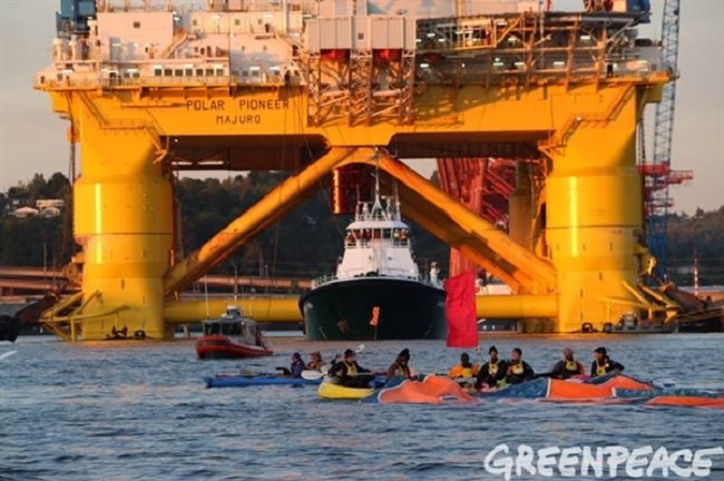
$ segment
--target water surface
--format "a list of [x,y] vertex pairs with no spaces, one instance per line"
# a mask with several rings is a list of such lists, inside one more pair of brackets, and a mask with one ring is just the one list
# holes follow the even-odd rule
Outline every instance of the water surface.
[[[400,480],[503,479],[484,472],[484,458],[497,444],[506,443],[515,450],[522,443],[536,448],[621,445],[629,449],[650,445],[672,450],[705,448],[724,445],[724,422],[720,410],[631,406],[562,405],[534,402],[483,403],[473,406],[378,405],[318,400],[315,387],[277,386],[206,390],[200,376],[246,370],[269,372],[279,365],[287,365],[291,352],[321,350],[327,360],[347,347],[356,348],[359,343],[312,343],[300,339],[272,338],[275,357],[240,361],[197,361],[192,340],[159,343],[92,343],[72,345],[47,337],[22,337],[13,345],[1,343],[0,354],[17,349],[17,353],[0,361],[0,480],[262,480],[324,480],[365,479]],[[576,350],[589,367],[593,348],[606,344],[612,357],[626,366],[626,373],[644,380],[673,379],[681,386],[724,388],[724,334],[673,334],[628,336],[528,337],[486,335],[481,341],[485,350],[493,342],[502,354],[518,345],[536,372],[549,371],[565,345]],[[412,350],[412,364],[417,372],[442,372],[456,362],[461,350],[446,349],[443,341],[367,342],[357,361],[365,367],[384,369],[402,347]],[[715,460],[711,480],[724,480],[724,456]],[[513,479],[544,479],[539,477],[519,477]]]

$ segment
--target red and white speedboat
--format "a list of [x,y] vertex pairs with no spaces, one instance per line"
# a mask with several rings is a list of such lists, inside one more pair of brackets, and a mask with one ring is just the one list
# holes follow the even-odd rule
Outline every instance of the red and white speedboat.
[[203,321],[203,334],[198,340],[196,346],[197,355],[201,359],[227,359],[268,356],[273,355],[273,351],[268,347],[256,322],[243,316],[240,309],[236,306],[228,306],[225,313],[220,319]]

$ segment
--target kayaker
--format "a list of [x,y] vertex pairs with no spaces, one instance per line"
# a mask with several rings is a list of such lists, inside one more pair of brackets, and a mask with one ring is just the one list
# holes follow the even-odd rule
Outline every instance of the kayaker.
[[369,374],[370,371],[361,367],[356,361],[356,354],[352,349],[347,349],[344,353],[342,361],[335,363],[329,371],[329,376],[337,378],[340,384],[349,387],[367,387],[370,380],[370,376],[360,376],[360,374]]
[[507,363],[504,361],[498,358],[498,351],[495,346],[491,346],[489,350],[490,360],[482,366],[477,375],[476,386],[477,389],[486,388],[494,388],[505,382],[507,367]]
[[292,355],[291,361],[290,368],[288,369],[284,367],[277,367],[276,370],[281,372],[282,375],[287,377],[300,378],[302,372],[305,368],[305,364],[302,358],[300,353],[296,352]]
[[320,351],[316,351],[311,353],[311,358],[310,362],[306,365],[307,370],[321,371],[324,364]]
[[563,359],[556,363],[556,364],[551,372],[551,378],[564,379],[576,378],[585,375],[585,370],[584,365],[579,361],[574,358],[573,351],[569,348],[563,348]]
[[389,367],[387,371],[387,379],[389,380],[395,377],[403,377],[407,379],[413,379],[413,377],[409,366],[410,354],[409,350],[405,348],[398,355],[393,363]]
[[296,352],[292,355],[292,362],[290,368],[292,378],[301,378],[302,372],[305,368],[305,364],[302,358],[300,353]]
[[535,374],[532,368],[526,362],[522,360],[522,350],[516,347],[511,351],[506,374],[506,382],[509,384],[518,384],[533,379]]
[[624,370],[624,366],[617,362],[611,360],[607,354],[607,351],[605,347],[600,347],[594,350],[594,360],[591,366],[591,377],[602,376],[614,371],[622,372]]
[[455,379],[458,378],[472,378],[477,376],[479,372],[479,368],[478,365],[470,362],[469,354],[463,352],[460,357],[460,364],[457,365],[451,368],[448,373],[448,377]]

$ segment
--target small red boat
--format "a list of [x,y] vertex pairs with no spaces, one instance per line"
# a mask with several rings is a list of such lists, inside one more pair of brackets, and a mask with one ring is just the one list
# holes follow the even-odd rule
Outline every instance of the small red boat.
[[266,345],[261,331],[258,326],[253,320],[243,317],[240,309],[235,306],[229,306],[223,316],[217,320],[203,321],[203,334],[198,340],[196,346],[197,355],[201,359],[227,359],[270,356],[274,352]]

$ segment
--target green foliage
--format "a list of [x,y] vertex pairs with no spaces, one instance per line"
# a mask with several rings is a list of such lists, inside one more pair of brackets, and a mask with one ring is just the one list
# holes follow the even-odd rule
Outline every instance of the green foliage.
[[669,272],[676,283],[683,285],[693,285],[693,271],[695,250],[698,258],[700,285],[724,285],[724,205],[715,211],[705,212],[699,208],[693,216],[681,215],[670,215],[668,225],[668,234],[669,242],[667,255]]
[[[78,248],[72,240],[70,216],[66,207],[60,217],[48,218],[31,217],[20,219],[9,216],[0,217],[0,265],[61,267],[69,261],[71,256]],[[22,204],[34,206],[37,199],[63,199],[69,207],[71,188],[68,180],[62,173],[55,173],[46,181],[42,174],[36,174],[29,183],[9,188],[4,201],[10,209],[10,200],[19,200]],[[0,207],[0,213],[4,212]]]
[[[215,272],[233,274],[235,264],[239,275],[262,275],[310,278],[334,272],[338,257],[342,254],[343,232],[350,219],[331,215],[329,191],[321,190],[267,230],[256,237],[235,253],[232,259],[217,268]],[[250,208],[288,175],[280,172],[253,172],[221,180],[183,178],[174,186],[179,210],[182,251],[186,256],[200,247],[234,219]],[[678,284],[692,284],[691,272],[694,262],[694,246],[698,252],[701,285],[724,284],[724,206],[717,211],[706,212],[700,211],[694,217],[674,215],[670,216],[668,262],[670,274]],[[0,217],[0,265],[42,266],[44,262],[61,267],[79,247],[72,242],[70,213],[67,208],[59,218],[26,218]],[[11,199],[19,199],[31,205],[39,198],[63,198],[69,206],[70,186],[66,177],[56,172],[47,180],[38,173],[30,182],[9,189],[5,196],[0,195],[0,208]],[[448,247],[418,226],[411,222],[416,256],[424,272],[431,261],[438,261],[445,275],[449,261]]]
[[[49,218],[32,217],[23,219],[18,219],[11,217],[0,218],[0,265],[33,266],[46,266],[50,268],[59,260],[57,257],[58,241],[61,237],[61,217]],[[65,262],[70,259],[67,255]]]
[[[235,253],[234,257],[216,269],[217,273],[234,273],[234,263],[240,275],[262,275],[310,278],[334,272],[338,256],[342,254],[343,232],[350,219],[332,216],[328,191],[320,191],[267,230],[256,237]],[[176,184],[175,191],[179,213],[182,254],[187,255],[199,248],[233,220],[241,215],[288,176],[283,172],[252,172],[222,180],[184,178]],[[10,216],[0,217],[0,264],[26,266],[62,266],[70,260],[71,255],[80,248],[73,242],[71,232],[71,211],[66,208],[59,218],[32,218],[18,219]],[[24,205],[33,205],[38,198],[63,198],[70,207],[70,184],[65,176],[57,172],[47,180],[37,173],[30,182],[9,188],[7,198],[20,200]],[[447,247],[423,230],[413,225],[416,254],[423,265],[435,259],[444,267],[448,259]]]
[[[333,273],[338,257],[342,254],[344,229],[351,219],[332,216],[328,191],[321,190],[236,252],[233,258],[215,270],[229,274],[233,273],[235,264],[239,275],[262,275],[307,278]],[[185,178],[178,183],[176,191],[182,214],[182,234],[184,254],[188,254],[202,245],[222,228],[255,204],[288,175],[277,172],[252,172],[245,176],[240,175],[220,181],[212,179],[200,180]],[[441,265],[448,265],[448,248],[429,234],[413,225],[416,251],[419,261],[437,260]]]

